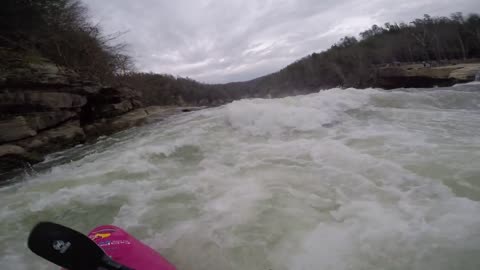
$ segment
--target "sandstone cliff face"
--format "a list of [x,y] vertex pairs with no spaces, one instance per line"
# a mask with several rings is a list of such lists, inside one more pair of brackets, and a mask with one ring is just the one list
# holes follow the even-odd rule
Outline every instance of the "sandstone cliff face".
[[[80,143],[97,136],[108,134],[136,125],[139,120],[133,121],[124,120],[121,125],[108,125],[121,120],[125,115],[142,107],[139,92],[123,87],[118,88],[104,86],[94,82],[82,80],[75,72],[59,67],[43,59],[35,59],[34,63],[25,60],[21,54],[5,53],[0,53],[2,60],[0,66],[0,179],[2,174],[16,168],[20,168],[41,161],[43,155]],[[92,125],[97,128],[92,132]]]
[[375,86],[388,89],[406,87],[423,87],[446,86],[450,86],[457,83],[463,83],[476,80],[480,73],[480,63],[464,63],[460,64],[440,66],[436,67],[426,67],[422,64],[406,65],[380,68],[378,71],[378,80]]

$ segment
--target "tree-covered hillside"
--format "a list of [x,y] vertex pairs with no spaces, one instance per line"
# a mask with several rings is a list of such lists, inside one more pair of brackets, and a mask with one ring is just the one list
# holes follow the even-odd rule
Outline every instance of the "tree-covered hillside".
[[116,75],[129,71],[132,66],[130,58],[122,52],[125,45],[121,44],[114,45],[113,41],[117,35],[103,35],[98,25],[90,23],[87,16],[88,12],[84,5],[79,0],[2,0],[0,7],[0,47],[17,51],[21,51],[27,54],[36,55],[47,58],[57,64],[71,68],[85,77],[101,80],[105,82],[113,81]]
[[340,86],[365,87],[374,86],[376,81],[376,71],[379,66],[386,65],[396,65],[400,63],[425,62],[429,65],[437,65],[455,60],[463,60],[480,57],[480,15],[472,14],[465,17],[460,13],[456,13],[449,17],[432,17],[426,14],[423,19],[417,19],[410,23],[386,23],[383,27],[375,25],[360,34],[358,39],[348,35],[326,51],[313,54],[297,61],[278,72],[259,79],[261,85],[268,88],[311,88]]

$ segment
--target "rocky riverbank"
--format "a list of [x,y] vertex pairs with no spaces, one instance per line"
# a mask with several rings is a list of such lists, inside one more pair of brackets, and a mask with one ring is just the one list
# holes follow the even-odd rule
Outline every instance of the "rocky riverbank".
[[0,69],[0,179],[5,178],[8,173],[15,169],[20,170],[31,165],[42,161],[46,154],[73,146],[96,138],[103,135],[108,135],[144,123],[146,119],[154,115],[159,118],[195,108],[161,107],[152,107],[144,108],[138,91],[125,87],[111,87],[102,85],[96,82],[83,80],[74,72],[51,63],[45,59],[26,60],[24,55],[10,53],[8,57],[4,57]]
[[427,63],[423,64],[412,64],[386,67],[378,68],[378,80],[375,86],[387,89],[400,88],[422,87],[449,86],[459,83],[464,83],[476,80],[480,74],[480,62],[466,63],[450,64],[439,66],[431,66]]

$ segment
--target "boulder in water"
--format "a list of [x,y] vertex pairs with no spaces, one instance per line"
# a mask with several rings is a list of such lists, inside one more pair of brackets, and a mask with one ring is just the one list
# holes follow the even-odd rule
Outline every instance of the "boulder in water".
[[0,145],[0,173],[6,172],[6,171],[27,165],[37,163],[43,161],[43,158],[39,155],[35,153],[28,151],[22,147],[16,145],[6,144],[4,145]]

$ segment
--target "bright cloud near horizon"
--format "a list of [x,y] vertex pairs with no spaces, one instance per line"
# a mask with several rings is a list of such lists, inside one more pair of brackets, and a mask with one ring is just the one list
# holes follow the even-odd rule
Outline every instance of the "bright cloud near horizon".
[[374,24],[382,25],[386,22],[409,22],[426,14],[434,16],[449,16],[452,12],[480,13],[480,2],[476,0],[405,0],[401,1],[375,0],[174,0],[82,0],[89,8],[92,20],[101,25],[105,33],[126,32],[121,39],[129,44],[129,53],[134,59],[136,66],[139,71],[171,74],[210,83],[219,83],[248,80],[274,72],[298,59],[315,52],[319,52],[328,48],[345,35],[355,35],[369,28]]

